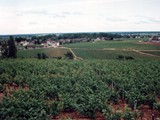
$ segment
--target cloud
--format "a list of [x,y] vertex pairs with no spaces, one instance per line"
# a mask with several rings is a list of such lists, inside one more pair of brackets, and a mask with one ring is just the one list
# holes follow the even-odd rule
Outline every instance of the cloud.
[[156,24],[160,24],[160,20],[157,19],[152,17],[144,16],[137,16],[138,20],[136,23],[141,24],[146,24],[144,23],[150,24],[154,24],[152,23]]
[[84,13],[80,12],[73,12],[72,15],[84,15]]
[[28,15],[35,15],[40,16],[38,15],[44,16],[48,16],[54,18],[65,18],[70,16],[74,16],[77,15],[75,16],[82,15],[84,14],[80,12],[76,12],[62,11],[54,12],[50,12],[50,10],[41,9],[37,10],[39,9],[32,9],[28,10],[19,12],[16,12],[16,16],[20,17]]
[[129,20],[121,18],[113,17],[107,17],[106,20],[110,22],[125,22]]
[[60,13],[64,14],[62,15],[71,15],[71,12],[64,11]]
[[28,10],[19,12],[16,13],[16,15],[20,16],[28,14],[41,15],[48,15],[48,12],[45,10],[32,9]]
[[30,24],[28,25],[35,25],[39,23],[33,21],[28,23]]
[[66,15],[55,13],[54,14],[50,14],[50,16],[52,16],[54,18],[65,18],[66,16]]
[[21,33],[44,32],[69,32],[82,31],[80,32],[87,31],[103,31],[136,30],[159,30],[160,26],[160,16],[158,12],[160,11],[159,3],[160,0],[139,0],[141,1],[135,0],[28,0],[24,1],[20,0],[9,1],[5,0],[1,0],[0,9],[0,34],[5,33]]

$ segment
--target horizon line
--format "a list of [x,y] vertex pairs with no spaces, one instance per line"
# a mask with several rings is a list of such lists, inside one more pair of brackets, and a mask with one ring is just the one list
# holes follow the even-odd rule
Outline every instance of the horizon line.
[[152,33],[156,33],[160,32],[160,31],[156,31],[152,30],[154,31],[109,31],[105,32],[103,31],[89,32],[52,32],[44,33],[46,32],[42,33],[22,33],[8,34],[0,34],[0,36],[10,36],[23,35],[34,35],[47,34],[45,35],[52,34],[67,34],[74,33],[72,34],[81,33],[144,33],[142,32],[147,33],[147,32]]

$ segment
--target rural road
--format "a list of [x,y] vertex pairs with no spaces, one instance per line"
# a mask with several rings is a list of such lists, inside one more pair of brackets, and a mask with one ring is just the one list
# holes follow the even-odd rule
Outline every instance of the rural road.
[[82,60],[83,58],[76,56],[76,55],[71,48],[65,47],[58,47],[64,49],[69,49],[69,51],[73,54],[74,58],[74,59],[78,60]]

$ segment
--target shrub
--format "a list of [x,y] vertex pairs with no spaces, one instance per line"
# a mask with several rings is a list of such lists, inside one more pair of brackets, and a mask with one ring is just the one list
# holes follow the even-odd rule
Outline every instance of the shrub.
[[126,120],[132,120],[132,114],[131,109],[127,106],[125,106],[124,114],[123,115],[123,119]]
[[115,112],[117,113],[113,113],[112,116],[112,120],[121,120],[121,112]]
[[45,102],[41,99],[37,99],[33,92],[29,91],[25,91],[19,90],[19,91],[14,93],[12,96],[8,97],[4,97],[1,104],[0,105],[0,119],[7,120],[19,120],[21,119],[26,120],[30,119],[35,120],[47,120],[48,118],[47,110],[45,104]]
[[4,69],[0,67],[0,75],[6,71]]
[[3,86],[0,82],[0,92],[3,92]]
[[154,103],[155,110],[156,108],[159,112],[160,110],[160,102],[156,102],[158,103]]
[[74,59],[74,55],[70,52],[68,52],[64,55],[69,59]]
[[122,60],[132,60],[135,59],[131,56],[129,56],[119,55],[117,59]]
[[4,73],[0,75],[0,83],[3,84],[11,84],[12,83],[12,79],[11,81],[12,78],[11,75]]

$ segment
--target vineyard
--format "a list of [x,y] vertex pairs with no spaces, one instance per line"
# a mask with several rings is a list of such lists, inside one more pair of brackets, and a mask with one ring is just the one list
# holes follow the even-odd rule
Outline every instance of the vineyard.
[[19,50],[17,56],[19,58],[36,58],[38,53],[43,53],[47,55],[48,57],[52,58],[61,57],[65,57],[64,53],[65,55],[69,50],[68,49],[54,48],[40,48],[42,49],[38,49],[24,50]]
[[[0,120],[36,120],[59,119],[78,119],[71,116],[66,118],[66,117],[61,118],[63,113],[74,113],[83,116],[83,120],[94,119],[98,119],[97,116],[100,116],[99,120],[126,120],[151,119],[160,117],[160,62],[157,60],[128,60],[130,61],[122,60],[84,60],[80,61],[66,60],[53,60],[49,59],[45,60],[31,59],[11,59],[5,60],[0,60],[0,101]],[[125,103],[121,107],[120,103]]]
[[104,41],[88,42],[76,43],[70,44],[66,44],[61,46],[57,48],[49,48],[25,50],[19,50],[17,54],[17,57],[20,58],[37,58],[37,54],[41,54],[44,53],[47,57],[52,58],[66,58],[66,53],[73,51],[74,55],[81,59],[118,59],[120,55],[121,56],[126,56],[131,57],[135,59],[146,59],[150,60],[155,59],[160,60],[159,49],[160,51],[160,46],[151,44],[140,44],[138,40],[133,39],[133,40],[112,41]]
[[68,44],[64,45],[65,47],[76,48],[80,48],[95,49],[100,49],[115,48],[117,50],[125,49],[132,50],[134,49],[139,50],[158,50],[160,49],[160,45],[148,44],[143,44],[143,42],[139,42],[139,40],[135,39],[132,40],[128,39],[126,40],[124,39],[120,41],[99,41],[89,42],[83,43],[85,42],[79,43]]
[[159,53],[160,47],[159,45],[151,44],[146,44],[143,42],[138,42],[141,40],[132,39],[134,40],[127,40],[123,39],[125,40],[113,41],[98,41],[90,42],[76,43],[63,45],[64,47],[68,47],[72,49],[76,56],[77,56],[83,59],[117,59],[120,57],[118,56],[123,56],[132,57],[132,58],[137,60],[138,59],[146,59],[150,60],[155,59],[160,60],[160,56]]
[[75,48],[72,49],[76,55],[84,59],[118,59],[118,56],[122,55],[125,56],[131,56],[135,59],[146,59],[150,60],[148,59],[152,60],[153,58],[159,60],[160,60],[159,51],[158,52],[156,51],[143,51],[145,52],[141,51],[144,53],[148,53],[152,55],[157,55],[155,56],[151,56],[144,54],[139,53],[135,51],[131,51],[119,50],[113,50],[97,49],[77,49],[79,48],[75,49],[77,48],[73,49]]

